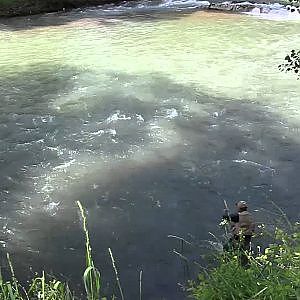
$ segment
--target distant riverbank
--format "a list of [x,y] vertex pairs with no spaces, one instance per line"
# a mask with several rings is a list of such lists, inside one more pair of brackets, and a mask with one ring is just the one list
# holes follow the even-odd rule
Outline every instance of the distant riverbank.
[[[63,11],[81,7],[94,6],[112,3],[116,3],[117,4],[123,2],[120,0],[0,0],[0,17],[10,17],[31,15],[43,13]],[[203,8],[208,8],[220,10],[225,11],[249,11],[255,7],[253,3],[260,4],[267,4],[262,0],[253,1],[249,2],[237,1],[232,1],[232,4],[228,4],[228,2],[217,0],[212,2],[208,1],[203,1]],[[268,3],[274,3],[277,1],[268,1]]]
[[116,0],[118,1],[110,0],[0,0],[0,17],[6,17],[21,16],[32,15],[42,13],[53,12],[67,10],[76,8],[80,7],[93,6],[110,3],[118,3],[122,1]]

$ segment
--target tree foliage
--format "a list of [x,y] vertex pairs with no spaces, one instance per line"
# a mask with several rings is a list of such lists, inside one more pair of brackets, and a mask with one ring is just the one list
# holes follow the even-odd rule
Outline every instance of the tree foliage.
[[284,60],[285,60],[284,63],[280,64],[278,67],[280,71],[287,72],[292,72],[296,74],[298,80],[300,77],[300,50],[296,51],[297,50],[291,50],[291,52],[286,56]]

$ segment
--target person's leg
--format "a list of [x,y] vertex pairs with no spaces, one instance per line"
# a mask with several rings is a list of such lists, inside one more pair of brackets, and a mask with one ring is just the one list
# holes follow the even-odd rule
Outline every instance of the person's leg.
[[250,250],[251,240],[251,235],[245,235],[243,241],[243,245],[244,243],[243,247],[245,251],[250,251],[251,249]]
[[241,265],[244,267],[248,267],[249,265],[248,253],[246,253],[250,251],[251,236],[250,235],[245,235],[243,238],[242,242],[241,240],[241,248],[240,246],[241,252],[241,258],[240,256],[241,261]]
[[232,251],[234,248],[234,238],[232,237],[228,240],[227,241],[227,242],[223,244],[223,250],[226,252]]

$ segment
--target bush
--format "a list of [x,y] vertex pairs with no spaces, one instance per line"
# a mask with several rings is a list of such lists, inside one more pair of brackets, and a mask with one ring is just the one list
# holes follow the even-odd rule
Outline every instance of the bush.
[[274,299],[272,300],[300,299],[300,223],[297,223],[289,229],[284,230],[276,228],[274,232],[274,242],[260,254],[260,252],[255,255],[252,253],[246,253],[250,262],[247,268],[241,266],[239,259],[240,253],[237,252],[220,254],[218,257],[218,266],[205,273],[199,275],[198,280],[190,283],[189,293],[192,299],[203,300],[225,300],[234,299],[238,300],[247,299]]

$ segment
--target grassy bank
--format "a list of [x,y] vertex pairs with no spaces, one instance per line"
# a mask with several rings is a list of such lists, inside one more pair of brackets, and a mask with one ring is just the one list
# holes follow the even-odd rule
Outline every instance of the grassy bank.
[[191,283],[190,291],[190,298],[197,300],[256,300],[260,299],[269,300],[300,300],[300,223],[297,223],[284,230],[277,228],[273,233],[274,241],[264,251],[260,251],[259,246],[256,254],[251,253],[247,253],[250,262],[247,268],[241,266],[239,257],[244,254],[237,251],[230,253],[221,254],[217,257],[219,262],[217,266],[200,274],[197,280]]
[[[190,283],[187,298],[198,300],[293,300],[300,300],[300,222],[285,229],[276,228],[271,234],[274,240],[264,251],[260,251],[259,246],[257,254],[247,253],[250,262],[247,268],[240,266],[240,255],[246,254],[235,251],[230,252],[217,255],[218,266],[202,272],[196,281]],[[85,211],[78,201],[79,210],[82,218],[83,230],[85,238],[86,260],[86,268],[83,272],[83,281],[86,295],[78,297],[70,290],[67,282],[62,282],[52,277],[48,276],[43,272],[40,277],[33,278],[30,284],[25,287],[20,284],[15,275],[13,265],[9,256],[7,255],[11,276],[10,280],[4,280],[0,274],[0,300],[73,300],[77,299],[98,300],[109,300],[104,297],[101,284],[101,276],[93,261]],[[115,273],[118,290],[118,296],[109,299],[125,299],[114,258],[110,249],[108,249],[111,259],[113,269]],[[142,300],[142,279],[140,274],[140,292],[139,299]]]

